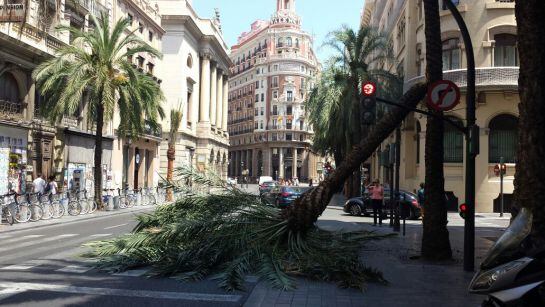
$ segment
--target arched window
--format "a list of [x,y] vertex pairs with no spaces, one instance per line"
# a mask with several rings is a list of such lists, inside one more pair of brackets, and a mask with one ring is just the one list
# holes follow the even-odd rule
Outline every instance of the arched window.
[[277,47],[283,47],[284,41],[284,37],[283,39],[282,37],[278,39],[278,42]]
[[292,46],[292,39],[293,38],[289,37],[287,39],[287,46],[290,47]]
[[0,100],[12,102],[19,102],[19,97],[20,97],[18,85],[16,80],[11,73],[5,73],[0,76]]
[[442,48],[443,70],[451,70],[460,68],[460,57],[459,38],[453,38],[443,41]]
[[508,34],[498,34],[494,36],[495,43],[494,48],[494,66],[518,66],[518,53],[516,43],[516,35]]
[[[464,137],[463,133],[456,128],[450,123],[446,122],[444,125],[444,145],[443,143],[444,151],[444,162],[449,163],[463,163],[463,143]],[[448,118],[462,126],[464,124],[457,118],[449,116]]]
[[297,37],[295,40],[295,47],[298,48],[299,48],[299,40]]
[[490,132],[489,133],[489,163],[499,163],[502,156],[504,158],[504,162],[509,163],[515,163],[516,151],[518,140],[518,118],[512,115],[502,114],[492,119],[489,125]]
[[192,68],[193,62],[193,60],[191,54],[189,54],[187,58],[187,63],[186,63],[188,68]]

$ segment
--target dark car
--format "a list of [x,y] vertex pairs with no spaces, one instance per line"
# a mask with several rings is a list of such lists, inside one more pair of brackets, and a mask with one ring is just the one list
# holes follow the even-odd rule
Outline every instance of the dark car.
[[278,182],[274,181],[270,181],[266,182],[263,182],[263,183],[259,185],[259,191],[260,195],[271,192],[271,191],[273,188],[278,186]]
[[[421,207],[415,194],[404,190],[400,190],[399,199],[402,207],[401,214],[401,218],[405,217],[409,219],[418,219],[421,215]],[[358,197],[352,198],[346,201],[344,206],[343,211],[351,215],[358,216],[362,215],[369,216],[373,213],[370,196],[365,192],[362,197]],[[387,216],[390,211],[389,201],[390,201],[390,189],[384,189],[384,198],[383,215]]]
[[270,202],[274,204],[279,207],[284,207],[288,206],[295,200],[304,193],[313,188],[311,187],[287,186],[279,186],[272,188],[270,192],[262,194]]

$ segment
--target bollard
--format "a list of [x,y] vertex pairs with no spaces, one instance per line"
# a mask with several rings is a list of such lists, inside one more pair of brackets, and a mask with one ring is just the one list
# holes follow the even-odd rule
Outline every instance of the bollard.
[[119,196],[114,196],[113,199],[113,209],[116,210],[120,209],[119,204]]

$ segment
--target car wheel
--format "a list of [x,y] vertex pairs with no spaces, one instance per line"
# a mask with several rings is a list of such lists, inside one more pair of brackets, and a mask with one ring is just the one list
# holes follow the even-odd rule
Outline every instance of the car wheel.
[[357,204],[354,204],[350,205],[350,215],[355,216],[360,216],[362,213],[361,207]]

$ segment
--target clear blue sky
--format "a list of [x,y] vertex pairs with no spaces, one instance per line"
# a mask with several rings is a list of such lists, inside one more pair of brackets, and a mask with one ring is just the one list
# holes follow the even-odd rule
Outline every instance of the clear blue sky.
[[[355,29],[359,26],[360,13],[364,3],[364,0],[296,0],[296,8],[297,12],[302,19],[303,29],[309,33],[314,35],[315,40],[314,45],[315,50],[322,64],[331,53],[329,49],[321,47],[324,40],[329,32],[336,29],[345,24]],[[201,18],[211,18],[214,14],[214,8],[219,8],[221,15],[222,25],[225,39],[230,47],[235,44],[240,33],[245,31],[249,31],[251,23],[258,19],[269,20],[271,16],[276,9],[276,0],[193,0],[193,6]]]

